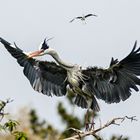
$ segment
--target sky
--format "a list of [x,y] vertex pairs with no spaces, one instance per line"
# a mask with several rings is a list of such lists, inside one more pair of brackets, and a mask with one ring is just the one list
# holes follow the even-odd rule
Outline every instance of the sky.
[[[12,43],[15,42],[22,49],[27,52],[36,50],[42,40],[46,37],[54,37],[49,43],[50,47],[54,48],[64,60],[76,64],[78,64],[84,67],[91,66],[97,66],[107,68],[110,62],[112,56],[121,60],[130,52],[136,39],[138,43],[140,47],[140,20],[139,16],[140,10],[140,0],[134,0],[133,1],[127,0],[86,0],[58,0],[25,0],[21,1],[17,0],[0,0],[0,36]],[[51,98],[35,92],[30,85],[27,79],[23,74],[22,69],[12,57],[8,53],[1,43],[0,45],[0,84],[1,88],[0,99],[4,100],[8,98],[15,99],[8,109],[12,112],[16,112],[20,107],[27,106],[36,108],[40,116],[45,119],[56,127],[62,129],[60,119],[56,117],[57,113],[55,109],[58,101],[62,101],[68,109],[69,108],[68,104],[65,100],[65,96],[60,98],[54,97]],[[99,114],[103,123],[114,117],[121,117],[126,115],[131,116],[137,116],[138,121],[136,122],[125,121],[121,126],[113,126],[101,132],[103,136],[107,137],[111,134],[128,135],[133,140],[139,139],[140,121],[139,123],[140,117],[140,92],[137,93],[133,91],[131,96],[127,101],[116,104],[107,104],[100,100],[98,100],[101,110]],[[76,20],[71,23],[68,22],[76,16],[80,16],[91,13],[98,14],[98,17],[89,17],[84,25],[83,22]],[[86,111],[76,106],[74,116],[80,116]],[[52,61],[53,59],[49,56],[45,56],[44,60]]]

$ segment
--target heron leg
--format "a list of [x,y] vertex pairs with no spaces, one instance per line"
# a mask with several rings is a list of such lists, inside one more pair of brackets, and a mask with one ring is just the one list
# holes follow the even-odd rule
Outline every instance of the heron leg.
[[94,111],[92,111],[92,120],[90,128],[90,130],[94,130],[94,123],[95,125],[94,118]]
[[92,112],[91,116],[92,114],[91,119],[93,120],[90,120],[90,113],[88,108],[85,118],[85,130],[87,131],[94,130],[94,124],[95,126],[94,117],[94,112],[92,110]]
[[[86,117],[86,130],[90,131],[90,130],[94,129],[94,112],[93,109],[91,113],[90,110],[92,103],[93,102],[91,98],[88,98],[87,101],[88,107]],[[91,119],[92,119],[92,120],[91,121]]]
[[86,113],[85,120],[85,130],[88,131],[89,129],[89,123],[90,125],[89,120],[89,108]]

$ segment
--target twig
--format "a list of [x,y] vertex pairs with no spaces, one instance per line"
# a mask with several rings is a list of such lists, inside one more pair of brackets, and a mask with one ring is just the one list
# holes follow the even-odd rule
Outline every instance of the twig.
[[125,116],[126,118],[131,120],[131,122],[134,121],[139,121],[137,120],[136,118],[135,120],[136,116],[132,116],[132,117]]
[[73,127],[66,129],[68,130],[73,130],[75,133],[76,131],[76,133],[79,137],[80,140],[81,138],[80,134],[81,134],[84,132],[78,129],[72,128]]
[[[136,121],[138,120],[134,118],[137,116],[133,116],[131,117],[126,116],[124,117],[120,117],[114,118],[111,120],[107,122],[107,123],[102,126],[100,126],[100,128],[94,130],[86,131],[85,132],[80,130],[78,130],[74,128],[69,128],[72,130],[76,132],[80,132],[79,133],[71,137],[64,139],[62,140],[78,140],[85,137],[90,135],[94,136],[97,140],[102,140],[102,138],[101,138],[97,135],[95,134],[98,132],[102,130],[102,129],[106,129],[105,128],[110,126],[111,125],[119,125],[126,119],[128,119],[132,121]],[[117,121],[120,121],[118,124]]]
[[1,119],[0,117],[0,123],[5,115],[8,115],[8,113],[5,113],[4,110],[5,106],[9,103],[13,101],[14,100],[8,99],[5,101],[0,101],[0,115]]

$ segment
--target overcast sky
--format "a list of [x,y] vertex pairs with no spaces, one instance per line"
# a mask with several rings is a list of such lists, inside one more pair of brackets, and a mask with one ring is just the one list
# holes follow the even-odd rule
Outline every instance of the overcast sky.
[[[49,42],[49,45],[56,50],[64,60],[72,63],[76,63],[85,67],[94,65],[107,68],[110,62],[112,56],[120,60],[128,54],[131,50],[135,41],[138,40],[138,45],[140,45],[140,1],[138,0],[99,0],[32,0],[0,0],[0,36],[11,42],[16,42],[19,47],[25,51],[33,51],[37,49],[41,41],[46,37],[54,37],[54,39]],[[10,106],[9,109],[14,111],[23,106],[31,106],[36,108],[41,117],[54,124],[58,128],[60,128],[60,119],[55,117],[56,113],[55,108],[59,100],[62,101],[68,106],[64,98],[57,98],[55,97],[51,98],[38,93],[33,90],[25,76],[23,74],[22,69],[12,57],[8,53],[0,43],[0,77],[1,93],[0,99],[5,99],[9,97],[15,100]],[[104,122],[114,117],[129,115],[130,116],[136,115],[139,120],[138,122],[131,123],[127,120],[122,126],[113,126],[112,129],[107,129],[101,133],[105,136],[109,136],[111,134],[119,134],[128,135],[133,140],[139,139],[140,121],[140,93],[133,92],[131,97],[126,101],[119,104],[113,104],[109,105],[100,100],[98,101],[101,109],[100,113],[100,117],[103,123]],[[84,25],[81,21],[76,20],[72,23],[68,22],[76,16],[80,16],[84,14],[88,14],[93,13],[98,15],[98,17],[89,17]],[[75,115],[80,116],[86,111],[76,107],[76,111]],[[50,56],[45,56],[45,60],[52,60]]]

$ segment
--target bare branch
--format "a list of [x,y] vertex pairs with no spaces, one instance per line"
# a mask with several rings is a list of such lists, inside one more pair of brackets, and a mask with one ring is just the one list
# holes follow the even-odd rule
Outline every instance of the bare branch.
[[102,126],[101,126],[98,128],[94,130],[84,131],[83,131],[73,128],[68,129],[68,130],[72,130],[77,133],[75,134],[77,135],[72,136],[68,138],[62,140],[80,140],[80,139],[90,135],[94,136],[97,140],[102,140],[102,138],[96,134],[98,132],[110,126],[111,125],[120,125],[123,121],[124,123],[125,118],[126,119],[133,121],[137,121],[136,116],[131,116],[133,117],[124,116],[126,117],[120,117],[114,118],[106,123]]
[[132,117],[125,116],[126,118],[131,120],[131,122],[134,121],[139,121],[137,120],[136,118],[135,120],[136,116],[132,116]]
[[5,101],[0,100],[0,118],[1,116],[0,120],[1,122],[4,116],[9,114],[10,113],[6,113],[5,114],[4,109],[8,103],[12,102],[14,100],[8,99]]

